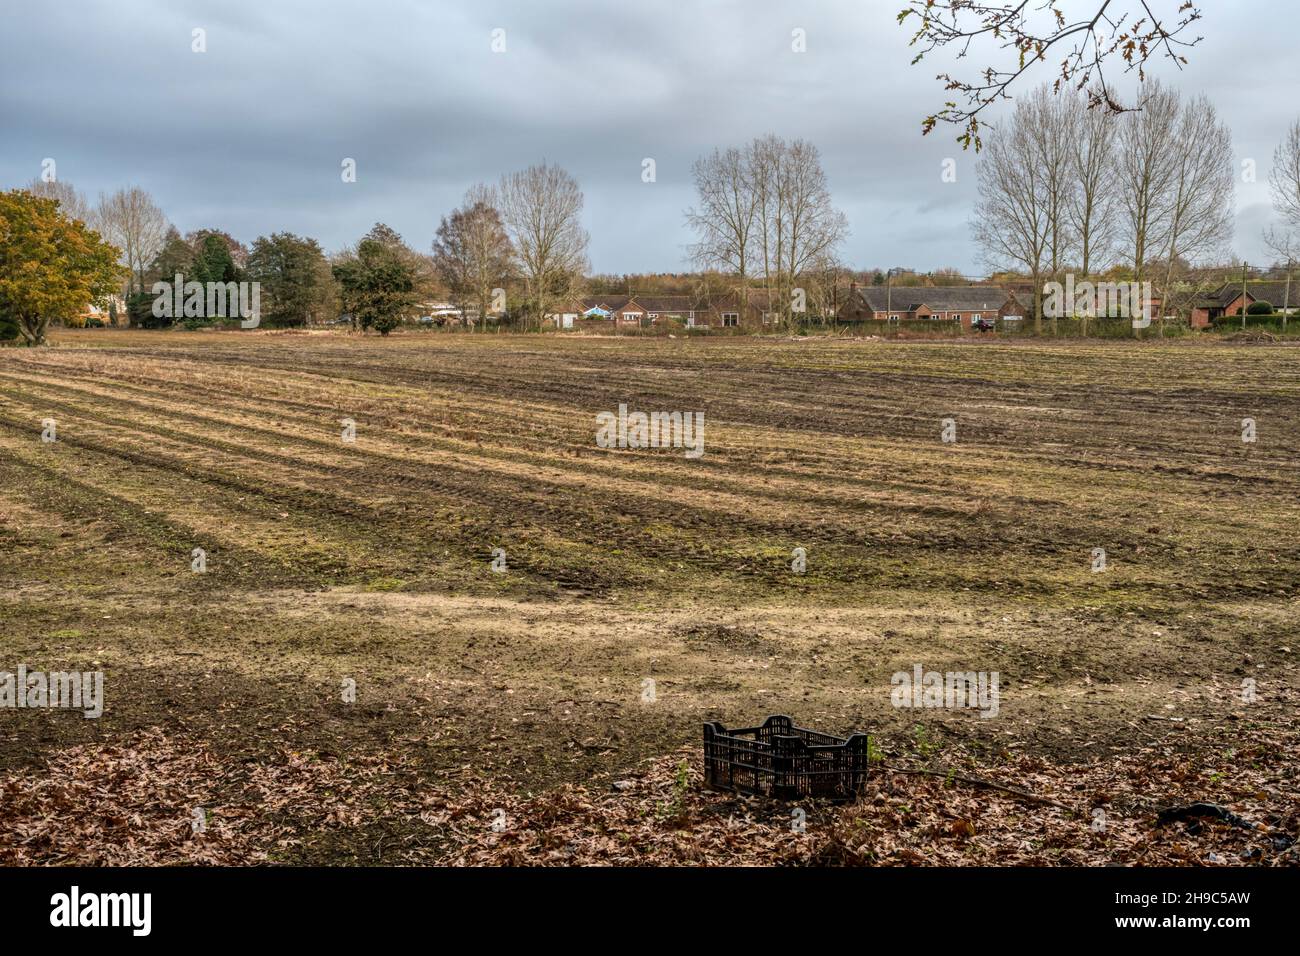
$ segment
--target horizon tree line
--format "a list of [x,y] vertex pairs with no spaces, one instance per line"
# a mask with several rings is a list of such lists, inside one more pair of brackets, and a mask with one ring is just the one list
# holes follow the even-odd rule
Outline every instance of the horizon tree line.
[[1088,277],[1121,266],[1138,283],[1158,278],[1165,298],[1172,296],[1176,281],[1189,274],[1189,262],[1223,254],[1233,233],[1235,180],[1231,131],[1206,96],[1187,97],[1151,79],[1139,110],[1112,116],[1089,108],[1086,92],[1056,93],[1046,84],[1018,102],[1008,122],[987,136],[977,169],[978,194],[971,230],[985,263],[993,270],[1012,268],[1031,276],[1035,330],[1041,333],[1043,285],[1073,271]]
[[[378,222],[359,242],[328,256],[316,240],[283,232],[257,238],[250,249],[221,229],[200,229],[181,236],[149,194],[138,187],[122,188],[91,203],[68,182],[34,180],[25,191],[57,201],[64,216],[83,223],[120,251],[128,313],[136,324],[151,325],[149,283],[178,272],[202,282],[257,281],[263,285],[264,316],[270,326],[320,323],[343,308],[357,329],[387,332],[441,286],[478,328],[493,314],[538,330],[557,302],[577,294],[587,282],[589,237],[581,223],[584,195],[573,175],[544,162],[469,188],[461,204],[440,219],[429,254],[418,254],[390,227]],[[1141,110],[1116,116],[1089,109],[1087,93],[1057,94],[1046,84],[1019,102],[1009,122],[991,134],[977,169],[978,195],[971,232],[990,270],[1027,275],[1035,286],[1035,329],[1041,331],[1042,284],[1074,269],[1086,276],[1122,270],[1138,281],[1157,275],[1168,300],[1182,281],[1184,299],[1199,293],[1190,261],[1219,253],[1232,233],[1234,181],[1231,132],[1206,97],[1187,98],[1153,80],[1148,84]],[[833,311],[837,286],[851,273],[835,254],[849,232],[846,218],[834,205],[816,146],[767,134],[741,147],[714,148],[691,167],[697,201],[684,215],[696,238],[687,259],[704,274],[695,277],[695,291],[734,291],[745,299],[763,289],[762,309],[782,323],[794,318],[796,289],[807,291],[817,313]],[[1270,248],[1289,266],[1300,248],[1300,126],[1297,119],[1275,151],[1269,182],[1281,223],[1264,234]],[[509,288],[517,307],[510,308],[500,292]]]
[[787,323],[800,308],[793,291],[808,283],[823,285],[827,274],[836,275],[840,268],[835,252],[850,232],[846,216],[835,208],[816,145],[801,139],[787,141],[775,135],[759,136],[743,147],[717,148],[694,163],[692,172],[698,203],[684,213],[688,225],[698,236],[690,251],[690,260],[703,269],[715,269],[734,280],[737,293],[747,303],[752,283],[757,281],[766,294],[763,309]]

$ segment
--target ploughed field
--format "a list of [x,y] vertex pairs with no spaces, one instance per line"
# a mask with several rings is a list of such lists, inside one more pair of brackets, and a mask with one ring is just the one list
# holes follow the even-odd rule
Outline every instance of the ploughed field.
[[[440,861],[466,849],[457,813],[418,803],[486,786],[514,800],[576,782],[598,790],[698,741],[703,720],[748,726],[775,712],[828,732],[870,731],[888,761],[925,765],[946,757],[993,772],[1029,757],[1055,767],[1118,759],[1144,748],[1220,758],[1260,739],[1294,741],[1300,578],[1300,349],[1283,345],[719,340],[410,334],[384,339],[332,334],[63,332],[50,349],[0,351],[0,669],[104,671],[104,716],[0,708],[0,852],[15,860]],[[597,414],[627,409],[705,414],[704,450],[599,448]],[[998,711],[892,706],[891,675],[924,670],[998,672]],[[40,828],[41,808],[79,801],[105,818],[88,822],[97,858]],[[196,837],[188,821],[196,801],[215,823]],[[194,548],[206,552],[206,574],[190,570]],[[805,549],[806,572],[792,572],[795,548]]]

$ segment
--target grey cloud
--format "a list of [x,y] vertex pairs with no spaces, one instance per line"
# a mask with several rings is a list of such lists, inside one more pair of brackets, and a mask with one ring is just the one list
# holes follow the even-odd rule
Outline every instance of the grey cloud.
[[[770,0],[616,3],[575,0],[492,2],[385,0],[341,6],[303,0],[199,2],[69,0],[59,4],[11,6],[0,43],[0,184],[17,185],[37,175],[43,157],[56,157],[61,176],[91,194],[134,182],[152,191],[181,230],[218,225],[246,240],[283,228],[314,235],[329,249],[352,242],[376,220],[387,221],[417,247],[426,248],[439,220],[471,184],[544,159],[566,166],[585,186],[593,265],[598,271],[680,270],[690,238],[681,213],[692,201],[689,164],[703,152],[770,132],[809,139],[820,146],[831,185],[853,228],[843,255],[854,265],[981,268],[968,229],[978,158],[959,149],[949,128],[922,138],[919,121],[944,99],[933,65],[911,67],[906,33],[893,22],[899,0],[824,0],[795,6]],[[1268,215],[1267,164],[1292,113],[1300,62],[1257,56],[1256,22],[1294,19],[1284,0],[1265,0],[1247,23],[1207,9],[1205,42],[1175,83],[1213,97],[1233,125],[1240,155],[1257,157],[1260,182],[1239,186],[1238,247],[1250,255]],[[358,160],[358,183],[344,185],[338,176],[344,156]],[[207,29],[208,53],[190,52],[190,30]],[[508,53],[493,55],[489,46],[492,29],[505,29]],[[640,182],[643,157],[656,159],[658,182]],[[791,29],[806,30],[807,53],[790,51]],[[940,181],[944,158],[957,159],[957,183]]]

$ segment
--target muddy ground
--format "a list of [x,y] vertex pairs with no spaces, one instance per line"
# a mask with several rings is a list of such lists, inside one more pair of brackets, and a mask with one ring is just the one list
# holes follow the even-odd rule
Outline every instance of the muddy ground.
[[[572,783],[613,780],[696,741],[705,719],[748,725],[777,712],[827,732],[870,731],[888,760],[925,762],[960,749],[964,761],[1094,763],[1148,748],[1221,756],[1256,731],[1294,741],[1300,498],[1300,349],[1284,345],[612,339],[516,336],[158,333],[110,331],[63,332],[52,349],[0,351],[0,668],[104,670],[105,715],[0,709],[0,775],[56,774],[67,748],[131,747],[141,740],[193,741],[225,766],[292,766],[294,758],[400,766],[402,788],[453,794],[470,777],[526,798]],[[281,821],[297,838],[279,858],[291,862],[385,862],[382,846],[415,839],[438,862],[447,838],[436,826],[386,813],[382,800],[323,835],[318,820]],[[595,415],[618,408],[705,413],[705,454],[597,447]],[[999,672],[999,712],[892,707],[890,676],[920,664],[927,670]],[[191,572],[193,548],[206,551],[207,573]],[[794,548],[806,550],[806,573],[791,572]],[[57,442],[41,441],[43,420],[54,419]],[[343,418],[356,421],[356,441],[342,441]],[[505,550],[505,573],[492,571],[494,549]],[[953,419],[957,441],[943,442],[943,419]],[[221,805],[219,779],[202,799]]]

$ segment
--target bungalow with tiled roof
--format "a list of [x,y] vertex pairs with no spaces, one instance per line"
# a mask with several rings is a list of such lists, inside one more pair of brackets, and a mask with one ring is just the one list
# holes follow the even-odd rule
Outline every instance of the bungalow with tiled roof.
[[548,312],[546,317],[556,328],[565,329],[574,327],[575,322],[607,321],[630,300],[626,295],[574,298],[561,301],[554,306],[554,311]]
[[631,297],[626,295],[586,297],[579,300],[581,318],[607,319],[629,302]]
[[756,328],[771,321],[779,321],[779,313],[766,308],[767,294],[761,290],[751,290],[743,307],[736,293],[714,296],[675,294],[642,294],[585,297],[563,305],[547,317],[559,328],[573,328],[575,320],[588,328],[601,328],[607,321],[616,329],[635,327],[651,327],[668,323],[678,323],[687,328]]
[[582,319],[611,321],[616,327],[639,326],[652,326],[665,321],[678,320],[688,327],[709,324],[709,307],[706,301],[690,295],[657,295],[640,293],[632,295],[602,296],[586,297],[580,300],[578,318]]
[[708,301],[692,295],[653,295],[637,294],[634,298],[635,305],[644,311],[644,316],[647,323],[653,325],[669,321],[677,321],[688,327],[707,325],[711,323],[712,313]]
[[701,301],[700,320],[697,324],[707,324],[724,328],[740,328],[755,329],[781,323],[782,311],[772,303],[778,302],[778,295],[762,289],[748,289],[743,296],[735,292],[720,295]]
[[1246,281],[1244,292],[1242,282],[1227,283],[1214,292],[1195,301],[1191,313],[1191,324],[1193,328],[1204,328],[1210,326],[1214,320],[1228,316],[1240,316],[1243,309],[1258,301],[1268,302],[1278,311],[1293,311],[1300,306],[1300,287],[1294,288],[1285,280]]
[[1005,290],[995,286],[894,286],[890,289],[883,286],[850,287],[848,298],[836,314],[839,322],[936,320],[957,321],[968,331],[975,320],[993,320],[1006,314],[1022,314],[1023,310],[1016,298]]

